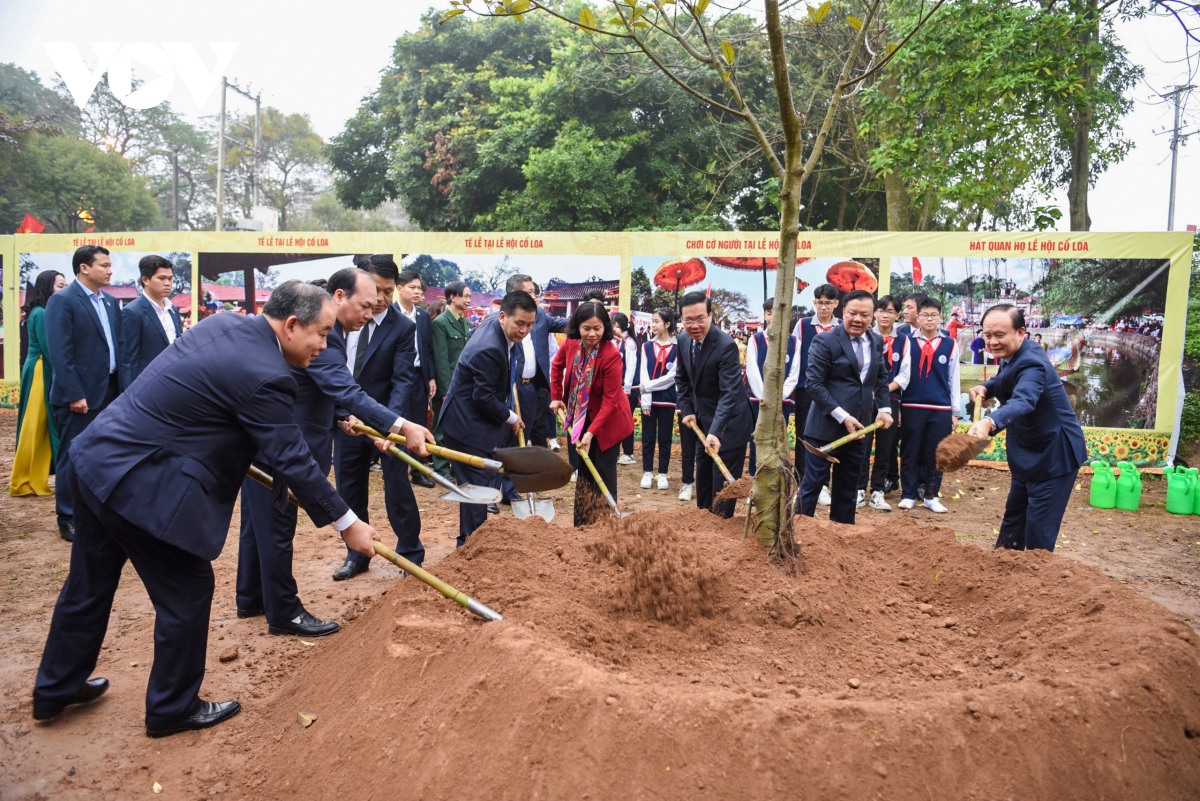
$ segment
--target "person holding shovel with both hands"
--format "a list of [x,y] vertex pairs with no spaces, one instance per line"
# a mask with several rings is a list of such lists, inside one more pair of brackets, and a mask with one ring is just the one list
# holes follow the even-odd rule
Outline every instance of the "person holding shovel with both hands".
[[[624,393],[621,355],[613,341],[613,327],[604,305],[594,300],[580,305],[568,324],[565,343],[557,352],[551,365],[551,411],[563,412],[568,437],[580,452],[589,456],[610,493],[615,499],[617,491],[617,460],[621,443],[633,433],[633,422],[627,398]],[[593,524],[604,508],[605,500],[590,471],[581,470],[577,479],[574,509],[574,526]]]

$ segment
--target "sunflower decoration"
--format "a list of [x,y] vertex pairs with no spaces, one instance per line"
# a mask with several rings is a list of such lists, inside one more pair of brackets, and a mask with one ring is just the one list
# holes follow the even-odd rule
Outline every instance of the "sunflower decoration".
[[1126,460],[1130,454],[1130,449],[1125,443],[1118,443],[1114,449],[1114,454],[1118,460]]

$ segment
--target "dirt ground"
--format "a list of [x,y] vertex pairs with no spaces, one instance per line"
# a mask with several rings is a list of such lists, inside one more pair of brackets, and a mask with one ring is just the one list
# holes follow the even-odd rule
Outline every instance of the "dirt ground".
[[[263,619],[238,620],[234,613],[237,513],[224,554],[214,564],[217,578],[204,697],[214,700],[237,698],[244,712],[219,728],[157,740],[146,739],[142,723],[145,685],[152,655],[153,610],[136,575],[129,568],[117,595],[107,638],[96,672],[114,685],[100,703],[70,712],[48,726],[32,722],[30,694],[52,607],[65,575],[70,546],[57,537],[52,498],[12,498],[0,491],[0,641],[6,657],[0,661],[0,801],[19,798],[130,798],[161,786],[163,798],[201,798],[229,792],[240,797],[245,788],[234,787],[247,760],[259,751],[264,713],[288,680],[316,658],[364,641],[368,632],[358,630],[354,622],[399,583],[399,570],[377,561],[369,573],[348,582],[332,582],[329,575],[342,561],[344,550],[334,533],[314,529],[303,517],[296,542],[295,571],[303,601],[314,615],[343,623],[343,630],[331,637],[311,640],[269,636]],[[1148,478],[1141,512],[1098,511],[1088,508],[1085,478],[1069,506],[1055,558],[1079,562],[1165,606],[1195,627],[1200,619],[1200,518],[1168,516],[1163,508],[1165,489],[1161,481]],[[1009,484],[1005,471],[971,467],[946,479],[942,494],[950,513],[938,516],[919,508],[912,513],[860,511],[860,519],[886,532],[890,522],[903,516],[952,529],[957,540],[991,548]],[[458,524],[455,506],[438,501],[436,491],[417,489],[430,568],[452,552]],[[678,458],[674,458],[669,492],[639,489],[640,464],[620,468],[620,505],[634,510],[668,510],[691,506],[678,500]],[[7,478],[11,469],[15,412],[0,409],[0,476]],[[552,493],[559,513],[554,525],[570,527],[572,486]],[[387,534],[377,473],[371,519]],[[362,770],[367,771],[379,755],[357,753]],[[218,657],[235,647],[237,658],[222,663]],[[485,585],[474,589],[483,603],[490,601]],[[260,797],[282,797],[274,793],[264,788]],[[511,519],[511,511],[503,506],[501,516]]]

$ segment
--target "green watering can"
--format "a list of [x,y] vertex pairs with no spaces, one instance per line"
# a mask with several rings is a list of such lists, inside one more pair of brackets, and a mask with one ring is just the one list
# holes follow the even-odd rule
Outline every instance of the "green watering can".
[[1117,480],[1113,473],[1110,465],[1102,460],[1091,463],[1093,470],[1090,487],[1090,505],[1095,508],[1110,509],[1116,507],[1117,489]]
[[1166,512],[1174,514],[1192,514],[1195,507],[1195,487],[1196,481],[1194,472],[1179,467],[1177,468],[1164,470],[1164,477],[1167,482],[1167,489]]
[[[1120,475],[1117,479],[1116,494],[1116,508],[1129,511],[1138,511],[1142,489],[1141,477],[1136,468],[1131,462],[1123,461],[1118,463]],[[1200,504],[1200,493],[1194,493],[1196,500]]]

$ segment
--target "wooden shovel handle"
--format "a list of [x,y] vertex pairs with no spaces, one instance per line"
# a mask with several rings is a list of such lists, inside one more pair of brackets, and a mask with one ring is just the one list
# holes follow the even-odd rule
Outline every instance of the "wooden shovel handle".
[[718,453],[710,448],[707,443],[707,437],[699,427],[693,418],[688,424],[693,430],[699,438],[709,456],[714,462],[726,480],[727,484],[732,484],[735,480],[721,458]]

